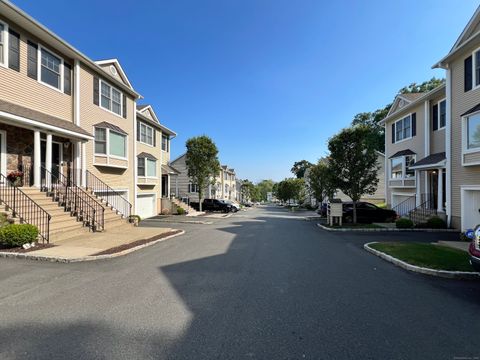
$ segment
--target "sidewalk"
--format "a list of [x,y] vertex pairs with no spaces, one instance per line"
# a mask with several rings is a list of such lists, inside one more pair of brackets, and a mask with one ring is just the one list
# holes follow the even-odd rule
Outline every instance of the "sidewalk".
[[[73,261],[82,261],[103,258],[113,257],[133,251],[136,247],[129,249],[119,250],[119,253],[113,253],[109,255],[95,255],[107,250],[121,246],[128,247],[127,245],[135,242],[155,238],[161,238],[158,240],[153,240],[149,245],[162,240],[161,236],[176,230],[172,228],[136,227],[126,224],[101,233],[89,233],[53,243],[54,247],[37,250],[17,255],[16,257],[23,258],[35,258],[55,261],[62,261],[66,262]],[[15,253],[7,253],[7,256],[15,257]],[[148,244],[138,245],[138,248],[146,246]],[[171,236],[181,235],[179,233]]]

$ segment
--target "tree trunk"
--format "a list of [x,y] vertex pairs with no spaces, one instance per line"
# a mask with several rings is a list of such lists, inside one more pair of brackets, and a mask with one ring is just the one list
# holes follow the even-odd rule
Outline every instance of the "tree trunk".
[[201,213],[202,209],[202,191],[200,185],[198,190],[199,198],[199,210]]
[[357,201],[353,201],[353,224],[356,224],[357,222],[357,211],[356,207]]

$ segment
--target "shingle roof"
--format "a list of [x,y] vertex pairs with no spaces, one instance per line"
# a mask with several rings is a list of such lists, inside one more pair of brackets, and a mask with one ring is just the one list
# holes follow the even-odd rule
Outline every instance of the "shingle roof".
[[165,172],[169,174],[175,173],[173,174],[180,174],[180,171],[179,171],[173,167],[169,165],[165,164],[166,165],[162,165],[162,172]]
[[151,105],[145,104],[141,104],[143,105],[137,104],[137,106],[136,106],[138,110],[142,110],[149,106]]
[[446,158],[446,154],[445,152],[441,152],[439,153],[435,153],[428,156],[420,160],[413,165],[412,168],[423,166],[434,165],[439,163],[445,160]]
[[145,152],[142,152],[136,156],[140,158],[145,158],[153,160],[158,160],[155,156],[149,153]]
[[388,158],[390,158],[391,159],[397,157],[409,155],[415,155],[416,153],[409,149],[404,150],[400,151],[399,151]]
[[419,93],[410,93],[400,94],[399,96],[403,97],[410,101],[414,101],[426,94],[423,92]]
[[124,135],[128,135],[128,133],[124,131],[124,130],[117,126],[107,122],[101,122],[96,124],[95,123],[94,127],[107,128]]
[[465,116],[478,111],[480,110],[480,104],[477,104],[477,105],[470,109],[466,112],[462,114],[461,113],[461,117]]
[[0,100],[0,110],[7,113],[43,123],[48,125],[57,127],[66,130],[80,134],[85,135],[92,137],[90,133],[70,121],[52,116],[18,105],[7,102],[3,100]]

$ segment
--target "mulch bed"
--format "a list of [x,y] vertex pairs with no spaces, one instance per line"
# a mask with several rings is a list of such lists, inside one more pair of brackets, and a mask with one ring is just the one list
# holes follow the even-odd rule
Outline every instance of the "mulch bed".
[[15,248],[8,247],[3,246],[5,245],[0,245],[0,252],[22,253],[26,253],[38,250],[40,250],[53,247],[56,245],[52,244],[36,244],[35,247],[32,247],[28,249],[24,249],[23,247],[13,247]]
[[173,230],[175,231],[171,231],[146,239],[138,240],[133,242],[108,249],[92,255],[91,256],[105,255],[109,255],[113,254],[129,249],[142,245],[167,237],[173,235],[177,234],[182,232],[182,230]]

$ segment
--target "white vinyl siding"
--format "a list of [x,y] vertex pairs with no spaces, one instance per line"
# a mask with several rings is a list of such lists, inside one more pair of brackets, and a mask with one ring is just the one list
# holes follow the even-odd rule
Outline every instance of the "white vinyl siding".
[[105,109],[114,113],[120,116],[122,115],[122,105],[123,98],[122,100],[123,95],[120,91],[108,84],[102,80],[100,80],[100,106]]

